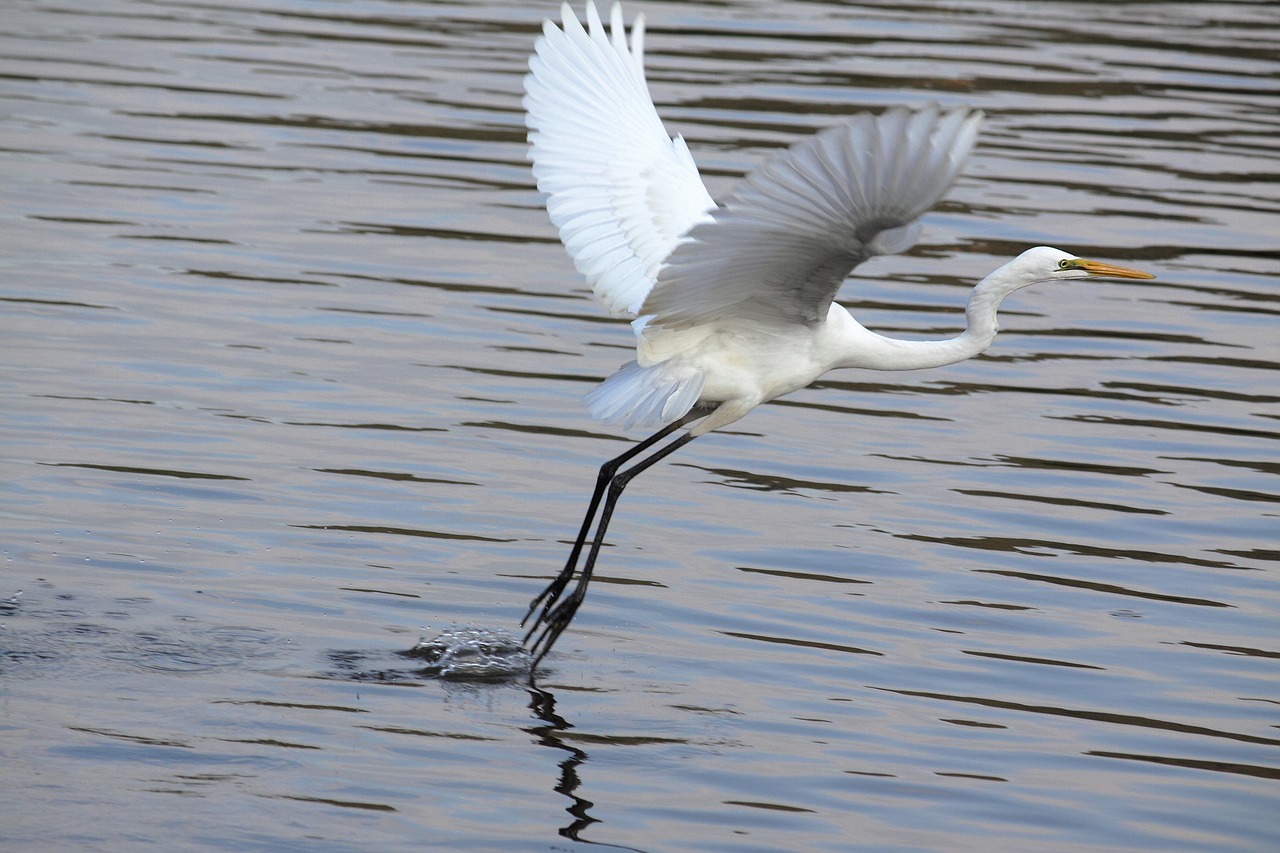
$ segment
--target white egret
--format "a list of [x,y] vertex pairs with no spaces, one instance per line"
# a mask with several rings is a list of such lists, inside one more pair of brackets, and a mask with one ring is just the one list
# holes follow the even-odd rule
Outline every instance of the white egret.
[[[801,389],[836,367],[907,370],[949,365],[983,353],[997,334],[997,307],[1012,291],[1037,283],[1092,277],[1149,279],[1149,274],[1079,258],[1050,247],[1031,248],[982,280],[968,297],[965,332],[948,340],[914,341],[890,339],[864,328],[833,298],[852,268],[871,256],[906,250],[918,235],[917,219],[949,189],[973,147],[982,115],[979,111],[893,108],[878,115],[860,114],[773,156],[743,180],[720,207],[710,198],[683,139],[666,134],[649,94],[643,68],[644,17],[634,19],[629,44],[619,5],[614,4],[607,33],[593,2],[587,2],[585,29],[566,2],[560,27],[546,20],[523,84],[534,176],[567,251],[611,315],[634,318],[638,356],[585,396],[591,415],[625,427],[659,428],[655,433],[601,467],[587,513],[564,568],[532,602],[524,621],[534,618],[524,640],[538,663],[569,624],[583,600],[616,500],[632,477],[698,436],[739,420],[759,404]],[[623,470],[622,466],[696,420],[689,431]],[[576,568],[599,510],[599,518],[581,571]],[[576,573],[578,583],[562,600]]]

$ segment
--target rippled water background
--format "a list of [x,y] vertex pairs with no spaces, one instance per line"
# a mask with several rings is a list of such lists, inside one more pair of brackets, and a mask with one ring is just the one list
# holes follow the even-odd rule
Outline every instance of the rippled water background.
[[1271,3],[645,3],[651,85],[670,130],[686,134],[715,194],[772,150],[858,109],[931,102],[979,105],[990,114],[976,158],[909,256],[875,260],[841,296],[869,326],[908,337],[953,334],[968,286],[1023,247],[1042,243],[1156,272],[1158,281],[1043,287],[1015,295],[988,356],[912,375],[844,372],[692,445],[637,481],[623,503],[586,607],[538,677],[481,684],[433,680],[395,654],[444,629],[510,629],[562,560],[599,462],[625,448],[624,437],[587,419],[578,398],[629,356],[630,330],[601,316],[554,237],[525,163],[519,84],[538,24],[556,4],[269,0],[224,3],[16,0],[0,15],[2,203],[0,307],[0,846],[16,850],[580,850],[592,844],[639,850],[1274,850],[1280,843],[1280,591],[1280,334],[1280,71]]

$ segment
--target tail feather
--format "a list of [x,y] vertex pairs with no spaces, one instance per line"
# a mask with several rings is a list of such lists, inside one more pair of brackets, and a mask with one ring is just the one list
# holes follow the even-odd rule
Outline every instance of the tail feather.
[[584,399],[587,409],[592,416],[607,423],[619,425],[626,429],[633,427],[657,428],[674,421],[690,411],[698,401],[706,378],[702,371],[691,367],[674,367],[667,361],[644,368],[633,360],[587,394]]

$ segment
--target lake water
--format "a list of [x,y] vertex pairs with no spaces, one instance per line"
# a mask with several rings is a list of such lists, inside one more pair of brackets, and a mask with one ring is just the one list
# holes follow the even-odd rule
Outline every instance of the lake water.
[[933,102],[981,107],[989,114],[976,155],[909,254],[865,264],[840,297],[871,328],[911,338],[954,334],[968,287],[1007,258],[1037,243],[1155,272],[1157,281],[1075,283],[1020,292],[1005,305],[1002,335],[984,358],[907,375],[844,371],[689,446],[636,481],[622,501],[587,604],[534,679],[441,680],[399,653],[442,631],[514,632],[528,602],[561,565],[599,464],[634,439],[588,419],[579,397],[629,357],[630,329],[603,316],[555,238],[526,163],[519,87],[533,39],[554,2],[17,0],[0,17],[3,229],[0,250],[0,848],[17,851],[784,850],[1274,850],[1280,847],[1280,67],[1271,2],[645,3],[651,88],[671,131],[685,133],[715,195],[773,150],[861,109]]

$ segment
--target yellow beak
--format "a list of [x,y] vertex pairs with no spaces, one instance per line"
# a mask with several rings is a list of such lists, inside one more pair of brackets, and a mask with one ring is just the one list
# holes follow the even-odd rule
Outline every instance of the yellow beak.
[[1082,270],[1093,276],[1127,279],[1155,279],[1153,274],[1095,261],[1083,259],[1073,259],[1066,262],[1068,267]]

